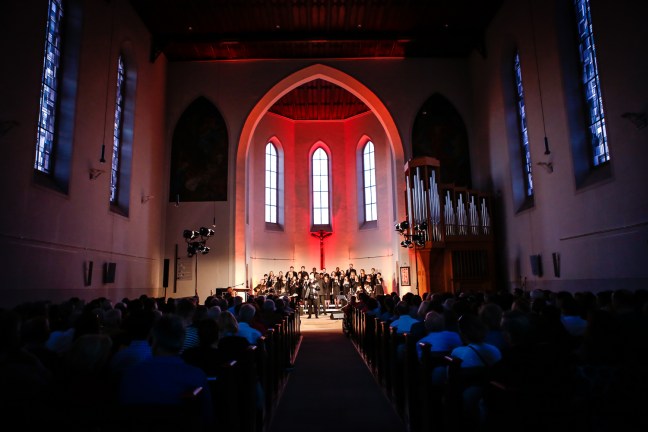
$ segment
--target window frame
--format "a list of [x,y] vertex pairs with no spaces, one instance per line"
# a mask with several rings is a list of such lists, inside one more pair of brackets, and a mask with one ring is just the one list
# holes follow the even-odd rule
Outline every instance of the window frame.
[[[279,187],[278,183],[279,179],[279,159],[278,150],[274,143],[268,140],[265,147],[264,192],[264,219],[266,226],[271,225],[277,225],[279,221],[279,212],[278,191]],[[270,204],[268,201],[270,193],[270,198],[274,195],[274,205],[272,204],[272,200],[270,199]],[[274,220],[268,220],[269,211],[270,210],[271,216],[274,216]],[[274,180],[274,187],[272,187],[272,180]],[[271,154],[267,153],[270,148]],[[269,186],[268,184],[269,179],[271,184]]]
[[[573,0],[573,6],[577,39],[579,78],[585,116],[585,127],[588,144],[589,164],[591,169],[595,170],[608,164],[611,160],[609,149],[605,115],[598,63],[591,13],[590,0]],[[595,111],[594,115],[590,102],[594,98]],[[594,128],[599,129],[598,133],[593,132]],[[586,63],[586,58],[590,60]]]
[[111,163],[110,190],[109,199],[110,205],[118,208],[122,206],[120,204],[121,170],[122,140],[124,129],[124,118],[126,91],[126,81],[127,71],[123,55],[119,54],[117,64],[116,97],[114,111],[112,156]]
[[[41,74],[41,83],[39,95],[39,111],[36,115],[35,144],[32,164],[34,185],[67,195],[72,173],[72,163],[77,97],[83,18],[81,0],[48,0],[47,5],[47,16],[44,21],[45,29],[43,43],[43,60]],[[39,164],[43,118],[43,98],[52,97],[44,88],[48,74],[54,74],[56,79],[55,87],[56,93],[52,106],[55,111],[48,131],[50,143],[48,169],[40,171]],[[55,30],[58,47],[57,69],[53,72],[47,65],[52,62],[48,59],[52,46],[50,42]],[[59,18],[56,24],[52,23],[52,7],[58,10]]]
[[[310,157],[310,196],[311,232],[316,232],[323,230],[328,232],[332,231],[331,214],[331,158],[329,153],[320,142],[314,149]],[[325,169],[326,175],[326,179],[323,183],[320,179],[316,182],[316,171],[319,173],[322,172],[321,167],[316,170],[315,163],[317,161],[325,161],[326,165]],[[326,198],[326,207],[316,207],[316,193],[320,194],[325,194]],[[326,215],[326,223],[316,223],[316,211]],[[316,184],[320,186],[325,183],[327,190],[316,189]],[[326,159],[315,159],[319,154],[323,154]],[[322,175],[317,173],[317,177],[325,177]],[[321,204],[321,198],[319,201]]]
[[[377,200],[376,164],[375,159],[375,145],[371,140],[367,140],[362,147],[361,156],[362,197],[362,212],[363,226],[367,226],[367,224],[373,225],[377,224],[378,217]],[[367,202],[368,197],[367,196],[368,193],[373,196],[373,202]],[[367,159],[370,158],[370,167],[367,167]],[[367,215],[371,213],[373,217]],[[369,179],[369,185],[367,182]]]
[[522,208],[532,207],[534,199],[534,193],[532,163],[528,125],[526,114],[526,110],[525,95],[522,76],[521,60],[519,51],[517,48],[514,53],[513,67],[514,83],[514,93],[518,131],[518,142],[520,154],[520,166],[523,175],[524,193],[524,202]]

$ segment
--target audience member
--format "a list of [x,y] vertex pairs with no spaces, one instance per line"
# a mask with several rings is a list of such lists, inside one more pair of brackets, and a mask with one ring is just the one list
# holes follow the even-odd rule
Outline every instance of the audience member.
[[247,303],[242,305],[239,311],[238,318],[238,330],[237,335],[241,336],[246,338],[250,344],[257,344],[259,337],[261,337],[261,332],[250,325],[254,319],[257,312],[255,307],[251,304]]
[[151,339],[153,356],[148,359],[134,365],[124,371],[119,387],[118,400],[124,406],[139,406],[164,405],[177,406],[182,405],[187,397],[195,392],[200,391],[201,413],[205,425],[213,424],[213,408],[210,390],[205,372],[201,368],[188,364],[179,356],[183,346],[186,328],[182,318],[176,315],[165,315],[157,320],[151,332]]

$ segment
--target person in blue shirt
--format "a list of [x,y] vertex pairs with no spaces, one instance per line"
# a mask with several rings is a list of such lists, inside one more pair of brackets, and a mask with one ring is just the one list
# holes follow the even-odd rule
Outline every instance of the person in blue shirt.
[[205,425],[211,425],[214,421],[212,398],[206,374],[201,368],[187,364],[180,355],[185,335],[185,327],[180,316],[169,314],[157,319],[151,333],[152,357],[129,367],[124,371],[119,385],[118,400],[121,406],[179,406],[184,404],[191,395],[199,394],[202,419]]

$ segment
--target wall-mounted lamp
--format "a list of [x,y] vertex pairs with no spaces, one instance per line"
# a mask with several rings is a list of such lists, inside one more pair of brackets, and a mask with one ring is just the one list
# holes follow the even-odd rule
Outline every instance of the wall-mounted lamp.
[[105,172],[105,171],[100,169],[90,168],[89,171],[89,179],[92,180],[96,180],[99,176]]
[[142,204],[146,203],[151,200],[151,199],[155,197],[152,195],[142,195],[141,198],[141,202]]
[[621,117],[630,120],[637,129],[642,129],[648,125],[648,119],[645,112],[636,113],[632,112],[626,112],[621,115]]
[[554,170],[552,162],[537,162],[537,166],[541,166],[546,169],[548,173],[553,173],[553,169]]

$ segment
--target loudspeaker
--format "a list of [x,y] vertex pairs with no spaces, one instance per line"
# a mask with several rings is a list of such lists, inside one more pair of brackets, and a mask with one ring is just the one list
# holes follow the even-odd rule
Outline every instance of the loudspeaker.
[[537,255],[530,255],[530,262],[531,266],[532,274],[537,276],[542,278],[543,272],[541,255],[539,254]]
[[114,283],[115,279],[116,267],[116,263],[112,262],[108,263],[104,263],[103,271],[103,283],[105,284],[110,283]]
[[93,262],[94,261],[89,261],[86,263],[84,263],[85,275],[84,285],[89,287],[92,283]]
[[166,288],[168,287],[169,277],[169,272],[170,260],[168,259],[164,259],[163,270],[163,287]]
[[560,254],[556,252],[552,253],[552,254],[554,273],[555,277],[560,277]]

